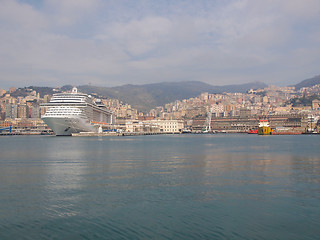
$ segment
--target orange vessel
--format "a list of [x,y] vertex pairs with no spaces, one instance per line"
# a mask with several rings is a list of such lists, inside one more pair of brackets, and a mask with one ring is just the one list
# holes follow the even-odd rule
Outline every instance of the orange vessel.
[[251,134],[258,134],[258,129],[249,129],[248,133]]

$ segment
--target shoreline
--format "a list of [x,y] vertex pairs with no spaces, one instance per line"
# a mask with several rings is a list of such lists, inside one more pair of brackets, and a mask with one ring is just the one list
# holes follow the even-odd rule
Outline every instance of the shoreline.
[[[210,135],[219,134],[217,135],[224,134],[238,134],[259,135],[245,132],[225,131],[224,132],[206,133],[201,133],[197,132],[191,133],[160,133],[138,132],[124,132],[120,133],[114,132],[102,132],[104,133],[86,132],[74,133],[70,136],[75,137],[103,137],[124,136],[132,136],[153,135],[175,135],[179,134],[188,135]],[[33,133],[27,132],[1,132],[0,136],[50,136],[57,136],[54,134],[44,134],[40,132],[31,132]],[[315,133],[293,132],[275,132],[269,135],[319,135],[320,133]]]

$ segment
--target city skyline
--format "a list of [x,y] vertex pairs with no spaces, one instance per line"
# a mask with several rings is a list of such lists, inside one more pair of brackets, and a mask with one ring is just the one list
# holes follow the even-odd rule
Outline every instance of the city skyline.
[[256,81],[283,86],[297,83],[302,80],[319,74],[320,56],[319,42],[320,2],[314,0],[304,1],[207,1],[92,1],[45,1],[3,0],[0,12],[1,27],[0,66],[0,86],[4,88],[35,85],[39,86],[84,85],[89,83],[93,85],[110,87],[128,84],[144,84],[160,82],[199,81],[214,85],[239,84]]

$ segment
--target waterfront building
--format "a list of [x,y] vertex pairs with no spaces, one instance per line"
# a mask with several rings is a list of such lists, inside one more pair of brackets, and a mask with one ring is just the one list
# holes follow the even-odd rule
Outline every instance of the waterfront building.
[[183,128],[184,130],[184,121],[180,120],[151,120],[150,123],[153,123],[158,125],[160,130],[160,132],[165,133],[178,133],[182,131]]
[[127,121],[125,124],[125,132],[129,132],[146,133],[159,133],[160,131],[159,125],[155,122],[149,121],[140,121],[134,120],[136,121]]
[[[228,117],[219,117],[211,119],[211,129],[214,131],[241,132],[247,132],[251,129],[258,129],[259,117],[258,115],[252,115],[245,117],[236,116]],[[268,116],[270,123],[271,128],[274,129],[281,127],[284,127],[291,130],[293,132],[303,132],[306,127],[307,121],[307,114],[279,114],[277,115],[272,115]],[[204,117],[194,118],[192,124],[192,130],[195,132],[202,130],[206,123],[206,118]]]

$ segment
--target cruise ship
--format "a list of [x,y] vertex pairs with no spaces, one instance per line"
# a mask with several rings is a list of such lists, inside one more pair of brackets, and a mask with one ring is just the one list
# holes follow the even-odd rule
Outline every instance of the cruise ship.
[[45,113],[42,117],[42,120],[54,131],[57,136],[69,136],[73,133],[86,132],[98,132],[102,125],[109,125],[113,124],[114,119],[114,115],[112,111],[108,110],[105,105],[98,101],[94,102],[91,96],[83,93],[78,93],[77,88],[74,87],[70,93],[60,93],[54,94],[49,103],[43,104],[41,106],[47,109]]

